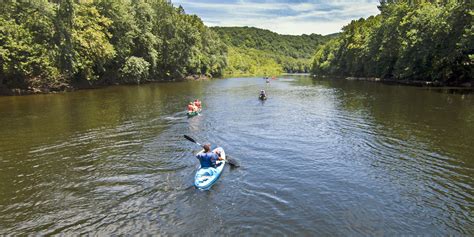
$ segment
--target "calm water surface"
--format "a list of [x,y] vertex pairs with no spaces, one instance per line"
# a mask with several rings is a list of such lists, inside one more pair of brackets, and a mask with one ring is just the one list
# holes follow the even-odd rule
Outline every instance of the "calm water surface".
[[[338,80],[313,80],[308,77],[289,76],[267,84],[261,78],[247,78],[192,82],[122,86],[62,94],[15,97],[0,97],[0,234],[108,233],[117,234],[160,233],[164,235],[204,234],[237,235],[395,235],[406,234],[443,235],[474,235],[474,95],[445,94],[431,89]],[[199,148],[181,137],[186,133],[203,142],[208,141],[224,147],[229,156],[241,161],[241,168],[225,168],[223,175],[210,191],[199,191],[192,186],[193,176],[198,164],[193,155]],[[188,119],[184,112],[186,102],[197,97],[202,99],[204,106],[202,115]],[[257,99],[259,89],[266,89],[270,98],[264,104]]]

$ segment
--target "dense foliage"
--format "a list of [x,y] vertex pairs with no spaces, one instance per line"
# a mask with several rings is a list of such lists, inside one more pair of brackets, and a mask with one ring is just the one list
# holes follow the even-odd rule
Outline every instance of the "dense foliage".
[[448,84],[459,84],[473,80],[474,51],[473,18],[472,1],[422,1],[394,0],[381,2],[379,15],[353,21],[343,28],[343,33],[319,48],[315,54],[312,70],[315,75],[337,75],[363,77],[375,77],[406,80],[436,81]]
[[0,88],[44,88],[59,89],[82,83],[138,83],[146,81],[182,78],[188,75],[274,75],[283,72],[310,72],[317,74],[386,78],[404,80],[438,81],[450,84],[459,84],[473,80],[474,41],[472,1],[450,0],[443,1],[427,0],[391,0],[381,1],[379,15],[353,21],[343,28],[342,34],[323,36],[315,34],[298,36],[282,35],[266,30],[250,27],[206,27],[198,16],[185,14],[183,7],[175,7],[167,0],[86,0],[82,1],[64,0],[41,0],[23,1],[7,0],[2,2],[0,10]]
[[147,78],[148,76],[150,63],[148,63],[145,59],[133,56],[128,58],[123,66],[120,71],[121,76],[124,77],[121,79],[127,82],[134,82],[138,84],[139,84],[141,79],[143,78]]
[[0,10],[0,86],[25,88],[32,87],[59,87],[87,81],[91,83],[109,83],[113,80],[119,82],[134,82],[180,78],[193,74],[221,75],[226,65],[226,45],[222,43],[214,32],[205,26],[197,16],[185,14],[181,7],[175,8],[168,0],[95,0],[81,1],[65,0],[51,1],[43,0],[21,1],[7,0],[2,2]]
[[[269,71],[302,72],[309,72],[311,64],[311,58],[316,47],[324,43],[334,36],[323,36],[316,34],[296,36],[292,35],[281,35],[271,31],[252,27],[212,27],[213,30],[218,33],[226,44],[234,49],[229,55],[229,64],[230,68],[226,71],[227,73],[238,74],[260,74],[265,71]],[[243,64],[233,65],[233,62],[240,62],[237,58],[245,58],[249,60],[249,66],[243,66]],[[270,62],[265,64],[266,69],[261,69],[249,70],[254,66],[260,66],[263,61]],[[258,60],[259,64],[255,64]]]
[[229,47],[228,58],[228,66],[225,70],[225,75],[231,76],[254,75],[261,75],[265,76],[276,75],[282,74],[283,70],[282,66],[275,61],[272,57],[272,53],[268,53],[264,51],[248,48]]

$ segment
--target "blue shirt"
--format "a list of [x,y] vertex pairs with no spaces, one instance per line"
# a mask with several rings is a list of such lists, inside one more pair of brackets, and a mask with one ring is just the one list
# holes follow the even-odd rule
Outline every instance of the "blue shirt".
[[216,162],[218,159],[218,155],[212,152],[207,152],[209,153],[200,153],[196,156],[199,161],[200,161],[201,167],[202,168],[212,167],[216,167]]

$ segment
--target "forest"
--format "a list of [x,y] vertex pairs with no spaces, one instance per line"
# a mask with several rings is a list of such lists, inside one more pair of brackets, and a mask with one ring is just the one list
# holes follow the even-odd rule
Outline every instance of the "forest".
[[343,28],[341,33],[324,36],[317,34],[295,36],[278,34],[267,30],[250,27],[207,27],[198,16],[186,14],[181,6],[174,6],[169,0],[85,0],[81,1],[65,0],[50,1],[46,0],[20,1],[5,0],[0,9],[0,90],[15,88],[42,92],[67,90],[73,88],[101,85],[182,79],[191,76],[213,77],[251,75],[269,76],[287,72],[310,72],[316,75],[325,75],[351,77],[370,77],[394,80],[439,82],[449,85],[460,85],[473,82],[474,39],[472,19],[473,13],[471,1],[382,0],[379,6],[380,15],[354,20]]
[[302,35],[297,36],[293,35],[282,35],[268,30],[251,27],[212,27],[211,29],[215,31],[230,49],[228,58],[229,66],[225,71],[227,75],[274,75],[278,72],[285,72],[289,73],[298,72],[309,72],[311,67],[312,57],[316,48],[335,36],[336,35],[324,36],[318,34]]
[[312,73],[316,75],[348,76],[359,77],[372,77],[393,80],[437,82],[444,85],[468,85],[474,82],[472,69],[474,64],[473,8],[472,1],[456,1],[452,0],[442,1],[428,1],[420,0],[414,1],[404,0],[381,1],[379,8],[380,14],[364,19],[354,20],[349,24],[344,26],[341,34],[318,48],[314,56],[312,68]]
[[183,7],[174,7],[168,0],[99,0],[79,1],[67,0],[49,1],[45,0],[23,1],[8,1],[2,1],[0,12],[0,88],[17,88],[53,91],[83,85],[125,83],[138,83],[148,81],[167,80],[181,78],[191,75],[221,76],[227,64],[226,54],[227,48],[218,35],[204,25],[198,16],[185,14]]

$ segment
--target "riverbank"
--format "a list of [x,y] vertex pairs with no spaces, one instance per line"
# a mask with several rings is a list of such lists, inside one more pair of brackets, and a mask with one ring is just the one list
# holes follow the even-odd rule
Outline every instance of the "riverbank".
[[333,78],[351,81],[365,81],[382,83],[387,84],[395,84],[411,86],[426,87],[448,87],[452,89],[454,88],[465,89],[474,89],[474,84],[470,82],[458,83],[448,83],[436,81],[409,80],[402,80],[392,79],[373,77],[354,77],[334,76],[322,75],[318,76],[313,74],[312,77],[315,78],[322,78],[324,79]]
[[16,88],[0,87],[0,96],[21,96],[25,95],[42,94],[58,93],[69,92],[79,89],[86,89],[97,88],[99,87],[80,88],[76,88],[68,84],[67,84],[60,87],[36,87],[20,88]]
[[[108,78],[104,78],[104,79],[96,81],[80,81],[72,83],[60,83],[48,85],[38,85],[32,86],[30,85],[25,88],[9,88],[4,85],[0,85],[0,96],[19,96],[39,94],[49,94],[70,92],[78,90],[93,89],[97,89],[115,85],[120,85],[135,84],[137,83],[124,83],[117,80]],[[174,81],[194,81],[209,80],[213,78],[211,75],[190,75],[180,79],[173,79],[151,80],[142,81],[138,84],[158,83]]]
[[472,83],[468,82],[459,84],[451,83],[445,83],[437,81],[432,81],[410,80],[404,80],[388,79],[373,77],[347,77],[344,79],[348,80],[357,81],[363,81],[380,82],[388,84],[399,84],[413,86],[417,86],[438,87],[448,87],[446,86],[452,87],[467,88],[471,88],[474,86]]

